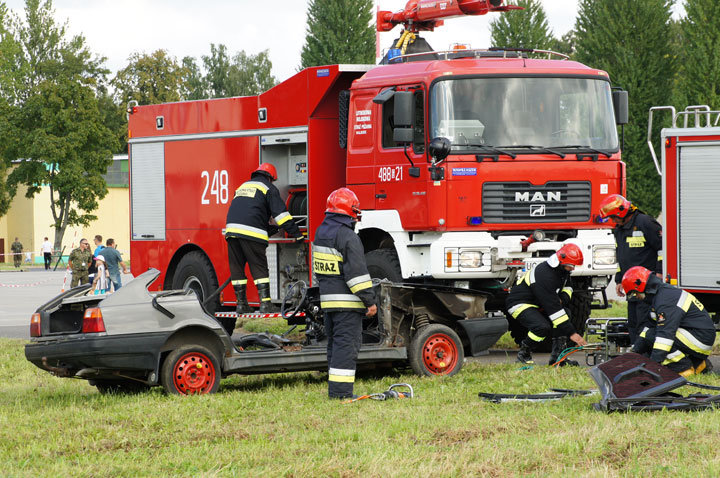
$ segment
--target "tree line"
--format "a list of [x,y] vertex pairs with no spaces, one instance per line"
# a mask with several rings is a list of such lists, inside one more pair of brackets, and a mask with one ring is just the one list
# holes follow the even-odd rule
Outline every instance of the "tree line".
[[[132,52],[125,67],[113,75],[103,66],[106,59],[93,53],[82,35],[70,36],[66,25],[57,22],[51,0],[26,0],[24,19],[13,13],[0,1],[0,217],[6,213],[21,184],[31,198],[45,186],[50,187],[55,246],[59,247],[67,226],[87,225],[96,218],[92,213],[108,192],[103,177],[112,161],[112,154],[127,151],[126,105],[131,99],[143,104],[258,94],[277,84],[267,50],[256,54],[229,51],[225,45],[210,43],[208,54],[198,59],[188,56],[176,60],[163,49],[148,53]],[[628,198],[652,215],[660,211],[660,183],[646,145],[647,115],[650,106],[670,104],[680,108],[690,104],[708,104],[720,109],[720,52],[720,3],[715,0],[685,0],[686,16],[679,20],[671,19],[674,0],[580,0],[574,28],[559,38],[550,29],[540,0],[517,0],[524,9],[499,15],[491,24],[492,45],[556,50],[588,66],[607,71],[615,85],[627,90],[630,96],[630,124],[625,127],[624,159],[627,164]],[[372,0],[309,0],[306,36],[297,68],[334,63],[373,63],[375,59],[375,38]]]

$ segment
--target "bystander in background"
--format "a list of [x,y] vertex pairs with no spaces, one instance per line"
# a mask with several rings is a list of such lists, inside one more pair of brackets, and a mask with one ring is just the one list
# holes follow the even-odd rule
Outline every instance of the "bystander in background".
[[105,259],[103,255],[99,255],[95,258],[96,266],[96,272],[94,280],[93,280],[91,289],[93,289],[95,295],[104,294],[108,293],[109,287],[109,274],[106,268]]
[[128,273],[127,266],[122,260],[121,253],[117,249],[117,245],[113,238],[108,238],[106,242],[106,248],[102,250],[102,254],[109,273],[109,277],[114,289],[117,290],[122,287],[121,278],[119,268],[121,266],[124,274]]
[[17,236],[11,246],[11,250],[13,257],[14,267],[19,268],[22,262],[22,257],[23,245],[19,242],[19,238]]
[[52,256],[53,246],[51,242],[49,241],[48,237],[45,237],[43,242],[41,246],[41,250],[43,254],[45,270],[49,270],[51,267]]

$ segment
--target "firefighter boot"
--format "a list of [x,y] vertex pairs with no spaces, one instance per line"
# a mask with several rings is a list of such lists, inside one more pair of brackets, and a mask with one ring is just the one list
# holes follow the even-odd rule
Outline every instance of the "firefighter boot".
[[520,349],[517,356],[517,361],[526,364],[533,364],[532,351],[532,342],[526,338],[520,344]]
[[253,312],[253,309],[249,305],[247,301],[246,294],[246,285],[234,285],[234,289],[237,301],[236,309],[236,313],[239,315]]
[[257,285],[257,288],[260,301],[260,305],[259,312],[265,314],[278,312],[277,307],[271,302],[270,291],[270,283],[262,283]]
[[[567,347],[567,339],[563,336],[558,337],[552,337],[552,344],[551,353],[549,361],[549,365],[554,365],[557,361],[561,354]],[[579,366],[579,363],[576,361],[566,359],[559,364],[559,366],[571,365],[572,366]]]

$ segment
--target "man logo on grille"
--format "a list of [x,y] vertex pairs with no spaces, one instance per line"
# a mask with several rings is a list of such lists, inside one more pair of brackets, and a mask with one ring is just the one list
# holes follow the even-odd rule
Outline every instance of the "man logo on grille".
[[546,215],[546,209],[544,204],[536,204],[530,206],[530,216],[533,217],[541,217]]

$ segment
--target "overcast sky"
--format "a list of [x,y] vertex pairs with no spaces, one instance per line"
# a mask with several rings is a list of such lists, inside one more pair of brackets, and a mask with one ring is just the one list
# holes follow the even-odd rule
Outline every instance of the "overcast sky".
[[[253,55],[267,49],[273,65],[273,74],[280,82],[297,72],[305,33],[307,0],[92,0],[54,0],[57,21],[67,21],[71,33],[84,35],[90,48],[95,54],[107,57],[106,67],[114,73],[127,65],[128,57],[134,52],[150,53],[163,48],[180,61],[185,55],[195,57],[200,63],[200,57],[209,53],[210,43],[225,44],[232,54],[241,50]],[[452,43],[464,43],[476,48],[490,47],[489,21],[501,14],[494,13],[489,15],[451,19],[436,31],[422,34],[435,50],[447,49]],[[572,29],[577,12],[577,0],[541,0],[546,12],[551,30],[557,37]],[[374,0],[381,10],[399,11],[406,5],[407,0]],[[399,34],[400,27],[396,27],[392,32],[379,35],[381,50],[386,49]],[[24,0],[5,0],[5,4],[12,10],[22,14]]]

